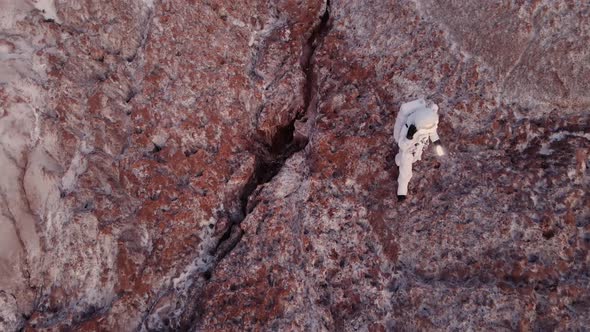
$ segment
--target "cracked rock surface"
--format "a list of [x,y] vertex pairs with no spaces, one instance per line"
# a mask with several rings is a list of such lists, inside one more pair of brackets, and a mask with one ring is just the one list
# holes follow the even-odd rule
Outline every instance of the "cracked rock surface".
[[[235,331],[252,330],[359,331],[452,330],[583,330],[590,325],[590,82],[590,4],[586,1],[525,1],[377,0],[181,1],[177,0],[33,1],[0,0],[0,331]],[[440,106],[439,133],[449,154],[439,159],[429,149],[415,167],[407,201],[396,202],[397,172],[392,131],[400,104],[417,97],[427,97]]]

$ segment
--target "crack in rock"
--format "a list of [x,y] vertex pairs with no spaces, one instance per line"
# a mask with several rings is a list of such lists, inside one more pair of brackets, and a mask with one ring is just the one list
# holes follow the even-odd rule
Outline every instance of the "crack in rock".
[[313,61],[317,47],[321,44],[331,28],[330,13],[330,0],[326,0],[326,7],[318,25],[314,29],[305,46],[304,47],[300,61],[300,65],[304,73],[306,81],[304,92],[304,114],[299,115],[299,119],[310,110],[310,107],[315,108],[317,105],[317,101],[314,97],[317,92],[317,75]]
[[[317,75],[314,60],[316,50],[330,30],[330,0],[327,0],[324,11],[319,22],[315,27],[303,48],[300,60],[300,65],[305,77],[304,96],[304,108],[286,125],[278,128],[270,146],[266,145],[261,152],[256,153],[256,164],[252,175],[243,188],[239,198],[240,213],[227,213],[230,225],[218,242],[212,254],[215,262],[212,268],[233,250],[242,238],[243,233],[240,224],[255,207],[248,205],[250,198],[257,188],[271,181],[280,171],[289,158],[306,147],[308,142],[307,138],[301,139],[294,136],[296,122],[303,119],[308,113],[317,107]],[[211,271],[207,271],[205,279],[211,278]]]

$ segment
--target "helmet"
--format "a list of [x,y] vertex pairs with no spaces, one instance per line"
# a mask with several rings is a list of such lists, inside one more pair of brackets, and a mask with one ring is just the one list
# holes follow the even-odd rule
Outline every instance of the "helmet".
[[418,129],[430,129],[434,127],[438,124],[439,119],[438,114],[435,109],[429,108],[423,108],[415,112],[415,124]]

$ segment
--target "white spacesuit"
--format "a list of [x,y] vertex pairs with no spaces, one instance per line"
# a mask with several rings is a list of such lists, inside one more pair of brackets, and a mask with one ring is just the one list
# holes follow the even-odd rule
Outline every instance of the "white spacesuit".
[[437,128],[439,119],[438,112],[438,106],[434,104],[428,106],[424,99],[418,99],[401,105],[394,128],[394,138],[399,147],[399,151],[395,158],[395,161],[399,168],[398,185],[397,196],[400,201],[405,199],[408,191],[408,185],[412,175],[412,164],[421,159],[422,154],[424,147],[428,145],[430,139],[435,145],[436,153],[440,155],[444,154],[439,137],[437,133]]

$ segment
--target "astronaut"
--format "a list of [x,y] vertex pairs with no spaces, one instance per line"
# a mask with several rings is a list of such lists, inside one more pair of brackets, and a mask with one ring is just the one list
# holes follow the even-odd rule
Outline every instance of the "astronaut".
[[394,128],[394,138],[399,147],[399,151],[395,158],[396,165],[399,167],[398,186],[397,195],[399,201],[403,201],[406,197],[408,190],[408,185],[412,175],[412,164],[417,161],[421,160],[423,150],[428,144],[430,139],[434,144],[437,155],[442,156],[444,153],[440,139],[437,133],[437,128],[439,120],[438,111],[438,106],[435,104],[428,105],[424,99],[418,99],[401,105]]

